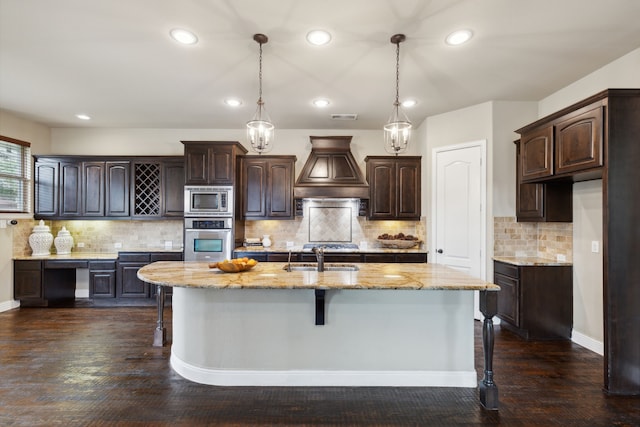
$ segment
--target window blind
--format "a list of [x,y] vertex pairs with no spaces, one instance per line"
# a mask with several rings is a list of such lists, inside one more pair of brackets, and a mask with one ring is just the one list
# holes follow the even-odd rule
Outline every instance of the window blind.
[[29,213],[31,208],[31,166],[30,143],[3,136],[0,135],[0,213]]

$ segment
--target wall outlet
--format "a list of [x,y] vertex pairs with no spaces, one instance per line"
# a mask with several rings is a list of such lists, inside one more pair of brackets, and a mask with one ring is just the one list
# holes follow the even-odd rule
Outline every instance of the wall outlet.
[[591,252],[594,253],[599,253],[599,241],[592,241],[591,244]]
[[77,244],[77,248],[83,248],[85,247],[85,243],[83,242],[78,242]]
[[165,241],[164,244],[164,248],[167,249],[172,249],[173,245],[173,242],[171,241]]
[[557,254],[557,262],[565,262],[566,260],[566,256],[563,254]]
[[114,243],[114,248],[119,249],[117,248],[122,248],[122,244],[121,242],[118,242]]
[[292,241],[287,241],[286,243],[286,247],[288,248],[292,248],[294,246],[294,242]]

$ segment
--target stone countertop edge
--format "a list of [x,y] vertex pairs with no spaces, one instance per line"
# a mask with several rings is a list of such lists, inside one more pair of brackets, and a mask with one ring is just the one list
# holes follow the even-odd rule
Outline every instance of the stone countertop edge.
[[473,277],[442,265],[422,263],[357,263],[358,271],[295,271],[289,272],[285,270],[287,262],[269,262],[259,263],[250,270],[239,273],[225,273],[217,269],[209,267],[207,262],[187,261],[158,261],[142,267],[137,274],[138,278],[154,285],[188,288],[233,289],[314,289],[417,290],[461,290],[500,291],[500,286]]
[[494,256],[492,260],[496,261],[517,266],[571,266],[574,265],[570,262],[557,261],[536,257],[529,257],[507,256]]
[[13,260],[116,260],[120,253],[142,252],[157,253],[181,253],[183,249],[177,249],[167,250],[159,248],[157,249],[148,248],[146,249],[134,249],[120,250],[116,252],[72,252],[69,254],[59,254],[53,253],[49,255],[39,256],[32,256],[31,254],[15,255],[11,256]]
[[[402,249],[377,247],[367,247],[369,248],[349,249],[336,249],[326,248],[325,253],[342,253],[346,254],[351,253],[430,253],[425,249],[416,248]],[[243,246],[234,248],[235,252],[270,253],[274,252],[281,253],[288,253],[291,249],[291,252],[298,253],[302,252],[307,253],[312,253],[311,249],[304,249],[300,246],[296,246],[291,248],[265,248],[261,247],[259,248],[245,247]]]

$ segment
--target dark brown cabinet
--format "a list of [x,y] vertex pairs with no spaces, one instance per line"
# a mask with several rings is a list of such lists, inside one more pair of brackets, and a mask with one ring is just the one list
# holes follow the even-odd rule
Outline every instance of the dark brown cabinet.
[[[325,252],[325,262],[367,263],[426,263],[428,254],[424,252],[398,253],[363,252],[353,253],[337,253]],[[260,262],[287,262],[289,259],[289,252],[264,252],[235,250],[233,254],[234,258],[239,258],[246,257],[255,259]],[[316,262],[316,258],[313,253],[305,252],[291,252],[291,262]]]
[[37,300],[37,301],[42,300],[43,296],[42,275],[42,265],[41,261],[21,260],[14,260],[14,299],[22,301]]
[[42,219],[161,219],[167,217],[181,217],[183,212],[184,160],[183,156],[129,157],[74,156],[35,156],[35,219]]
[[137,273],[140,268],[150,263],[150,253],[141,252],[143,253],[120,253],[117,262],[117,277],[116,298],[147,298],[150,296],[149,285],[138,278]]
[[515,265],[494,261],[494,282],[501,287],[498,303],[498,316],[502,321],[501,325],[517,333],[526,339],[571,339],[573,313],[572,269],[571,265]]
[[369,184],[369,219],[378,220],[400,219],[405,220],[419,220],[421,213],[421,156],[369,156],[365,158],[367,180]]
[[296,156],[244,156],[241,160],[241,176],[240,180],[241,194],[241,211],[244,219],[293,219],[294,215],[293,188]]
[[566,113],[550,121],[545,121],[536,126],[535,123],[517,131],[521,133],[518,163],[518,179],[523,183],[539,182],[548,180],[565,178],[571,181],[576,181],[601,178],[604,161],[603,140],[604,120],[603,109],[605,104],[601,101],[597,101],[592,104]]
[[522,222],[572,222],[572,183],[568,181],[564,181],[543,183],[522,183],[519,172],[520,166],[519,162],[521,149],[520,141],[515,141],[517,147],[516,162],[517,167],[516,202],[516,213],[517,221]]
[[89,261],[89,298],[115,298],[116,294],[116,260],[110,261]]
[[182,141],[185,147],[185,161],[186,184],[191,185],[231,185],[235,184],[236,178],[236,162],[237,156],[246,154],[247,150],[238,142],[216,141]]

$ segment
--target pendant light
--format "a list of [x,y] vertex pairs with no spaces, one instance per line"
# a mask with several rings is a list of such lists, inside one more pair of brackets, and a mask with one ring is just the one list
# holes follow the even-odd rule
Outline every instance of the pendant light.
[[260,154],[265,153],[271,150],[273,145],[274,127],[266,110],[262,98],[262,45],[268,42],[268,37],[263,34],[254,34],[253,38],[259,45],[259,94],[256,111],[252,119],[246,123],[247,129],[247,136],[252,150]]
[[396,45],[396,94],[392,112],[388,122],[384,127],[385,150],[390,153],[397,155],[406,151],[410,137],[412,124],[402,110],[399,100],[399,65],[400,43],[406,40],[405,34],[397,34],[390,37],[390,42]]

